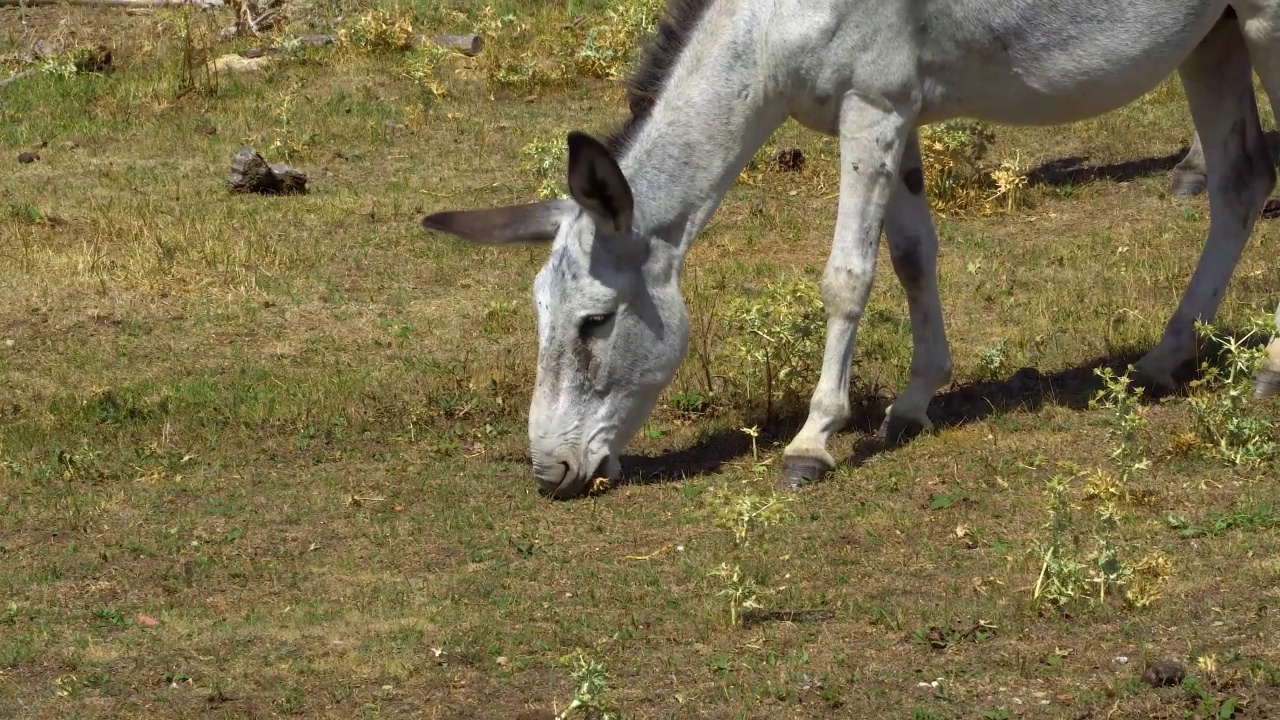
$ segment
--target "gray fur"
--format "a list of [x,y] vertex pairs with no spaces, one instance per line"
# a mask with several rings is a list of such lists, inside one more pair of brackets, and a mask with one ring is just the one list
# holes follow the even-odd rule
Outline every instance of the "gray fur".
[[914,345],[909,381],[888,412],[887,428],[930,428],[926,407],[952,371],[937,282],[937,239],[925,197],[908,191],[902,172],[919,166],[917,126],[961,116],[1008,124],[1060,124],[1099,115],[1139,98],[1174,70],[1180,72],[1204,155],[1211,214],[1209,237],[1197,268],[1158,345],[1137,363],[1142,376],[1165,387],[1194,349],[1194,319],[1211,320],[1275,176],[1261,133],[1250,73],[1257,70],[1270,99],[1280,99],[1280,0],[1139,0],[704,0],[648,86],[656,94],[631,103],[643,111],[610,146],[570,138],[569,175],[574,203],[544,204],[535,213],[537,233],[501,227],[521,211],[495,209],[492,221],[426,223],[484,243],[545,235],[547,217],[559,220],[549,259],[535,281],[540,356],[528,423],[535,475],[541,490],[559,498],[580,494],[596,473],[617,477],[620,453],[643,423],[686,355],[689,323],[678,283],[686,253],[747,161],[787,117],[840,139],[842,169],[835,235],[821,287],[828,320],[822,368],[806,423],[784,452],[783,471],[789,480],[812,480],[835,465],[825,445],[849,418],[848,384],[856,333],[871,288],[882,226],[909,302]]

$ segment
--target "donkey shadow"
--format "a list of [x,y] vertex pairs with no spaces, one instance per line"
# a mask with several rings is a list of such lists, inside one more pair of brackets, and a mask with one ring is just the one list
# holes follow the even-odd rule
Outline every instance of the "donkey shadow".
[[[1002,379],[955,384],[934,396],[928,412],[936,428],[956,427],[978,422],[992,416],[1021,412],[1033,412],[1050,403],[1078,410],[1086,409],[1090,398],[1104,386],[1094,371],[1107,366],[1119,375],[1143,354],[1135,349],[1096,358],[1051,374],[1044,374],[1034,367],[1022,367]],[[751,438],[739,430],[728,428],[711,433],[692,445],[657,455],[623,455],[621,459],[623,470],[619,484],[645,485],[666,483],[721,472],[726,464],[751,453]],[[856,443],[852,455],[839,463],[857,466],[874,456],[901,446],[889,444],[874,435],[891,401],[875,393],[851,396],[855,412],[841,432],[865,434]],[[788,442],[801,427],[807,415],[807,408],[794,404],[782,408],[770,418],[761,422],[757,444],[763,446]]]
[[[955,384],[934,396],[927,413],[937,429],[965,426],[991,417],[1020,412],[1034,412],[1049,404],[1080,411],[1088,409],[1090,400],[1105,386],[1097,371],[1104,368],[1122,376],[1146,351],[1132,346],[1047,374],[1033,367],[1022,367],[1002,379]],[[720,429],[688,447],[652,456],[625,455],[621,458],[623,472],[618,485],[663,484],[721,472],[726,464],[751,454],[751,438],[737,429]],[[842,432],[864,433],[855,443],[852,454],[837,463],[857,467],[877,455],[910,443],[889,444],[875,435],[890,401],[877,394],[853,395],[854,413]],[[1154,403],[1165,397],[1183,394],[1202,364],[1221,367],[1226,359],[1221,349],[1202,342],[1195,359],[1184,362],[1174,374],[1175,388],[1171,391],[1155,391],[1135,383],[1141,403]],[[788,442],[801,427],[807,414],[807,407],[791,405],[761,424],[757,444],[765,446]],[[1239,343],[1248,331],[1222,325],[1217,332]],[[1264,346],[1270,338],[1256,335],[1240,343],[1247,348]]]
[[[1098,165],[1086,164],[1087,158],[1083,156],[1071,156],[1047,161],[1026,172],[1028,188],[1040,185],[1056,187],[1084,184],[1100,180],[1119,183],[1171,172],[1187,153],[1190,145],[1183,145],[1178,151],[1166,155]],[[1280,155],[1280,130],[1264,131],[1264,139],[1274,161]]]

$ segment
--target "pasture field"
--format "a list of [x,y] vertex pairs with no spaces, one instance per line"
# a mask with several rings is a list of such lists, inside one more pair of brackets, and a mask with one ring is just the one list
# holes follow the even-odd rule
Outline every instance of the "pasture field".
[[[683,282],[696,336],[681,372],[624,461],[624,480],[584,499],[556,503],[537,495],[526,457],[525,420],[537,349],[529,288],[546,248],[477,248],[422,230],[424,213],[533,199],[559,185],[565,131],[608,132],[627,108],[613,72],[649,7],[588,0],[567,3],[427,1],[414,7],[314,4],[278,37],[346,29],[337,46],[287,47],[259,72],[208,74],[202,62],[269,39],[216,39],[231,13],[51,7],[0,9],[0,75],[36,69],[0,92],[0,718],[553,718],[578,697],[574,717],[669,718],[1117,719],[1280,718],[1280,401],[1238,403],[1231,353],[1205,352],[1216,374],[1169,397],[1135,399],[1093,371],[1120,372],[1156,341],[1192,271],[1208,228],[1208,199],[1169,197],[1168,172],[1190,140],[1191,124],[1176,77],[1124,110],[1054,129],[999,127],[981,163],[1005,180],[929,178],[939,195],[942,294],[957,373],[930,408],[939,431],[893,449],[870,436],[907,375],[911,341],[905,301],[884,249],[855,356],[855,419],[833,449],[842,465],[826,482],[775,497],[779,453],[798,426],[820,362],[822,328],[815,294],[836,216],[836,144],[788,122],[745,171],[692,251]],[[1236,339],[1280,300],[1279,225],[1261,220],[1222,305],[1217,332]],[[308,194],[277,197],[228,193],[229,161],[243,143],[309,173]],[[114,49],[110,73],[79,73],[65,55],[32,63],[22,58],[37,40]],[[477,58],[398,46],[411,33],[478,32],[490,40]],[[1186,676],[1154,688],[1140,678],[1159,659],[1179,663]],[[780,170],[769,153],[791,145],[804,151],[803,167]]]

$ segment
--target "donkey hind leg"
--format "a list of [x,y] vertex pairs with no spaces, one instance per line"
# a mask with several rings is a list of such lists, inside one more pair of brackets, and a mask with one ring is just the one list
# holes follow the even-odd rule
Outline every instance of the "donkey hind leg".
[[913,337],[913,352],[907,385],[888,409],[878,434],[889,443],[895,444],[933,427],[927,415],[927,408],[936,392],[951,380],[952,360],[943,322],[943,312],[939,294],[937,270],[938,239],[923,186],[922,164],[917,132],[912,131],[904,150],[902,166],[902,184],[894,189],[886,212],[885,229],[894,269],[907,297]]
[[1201,194],[1207,187],[1207,176],[1203,151],[1200,141],[1199,133],[1195,132],[1188,152],[1174,168],[1172,174],[1170,188],[1171,193],[1176,196],[1195,196]]
[[825,348],[820,376],[810,400],[809,413],[804,425],[783,452],[781,483],[790,490],[821,478],[836,465],[826,446],[831,435],[843,428],[850,416],[849,389],[851,363],[858,326],[871,290],[885,209],[893,192],[913,117],[872,104],[851,95],[843,100],[839,123],[841,158],[840,198],[833,243],[820,287],[827,318]]
[[1266,348],[1266,355],[1255,379],[1255,398],[1262,399],[1273,395],[1280,394],[1280,305],[1278,303],[1275,314],[1276,334]]
[[[1252,83],[1250,55],[1236,19],[1225,15],[1178,68],[1206,160],[1210,214],[1209,233],[1196,268],[1157,345],[1134,365],[1143,384],[1174,388],[1173,372],[1193,355],[1196,348],[1195,321],[1212,322],[1262,206],[1275,185],[1276,175],[1260,124]],[[1276,81],[1280,73],[1272,73]]]

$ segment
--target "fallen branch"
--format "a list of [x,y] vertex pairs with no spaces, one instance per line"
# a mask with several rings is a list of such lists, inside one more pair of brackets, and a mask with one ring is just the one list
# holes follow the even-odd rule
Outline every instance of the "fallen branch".
[[66,4],[76,6],[159,8],[189,6],[201,9],[221,8],[225,7],[224,0],[0,0],[0,7],[26,7],[45,6]]
[[467,56],[475,56],[482,50],[484,41],[481,36],[474,34],[465,34],[463,35],[441,35],[420,39],[424,41],[430,41],[440,46],[458,51]]
[[[457,51],[469,57],[475,56],[482,50],[484,43],[483,37],[475,34],[458,35],[416,36],[413,43],[416,47],[429,43]],[[300,36],[293,39],[290,43],[302,46],[321,46],[337,44],[338,36],[330,34]],[[243,57],[252,58],[279,52],[285,48],[279,45],[247,49],[240,53]]]
[[287,18],[283,0],[226,0],[237,15],[236,25],[229,29],[235,35],[247,35],[260,36],[264,32],[283,25]]
[[9,84],[33,75],[38,71],[34,70],[27,70],[11,75],[11,76],[0,81],[0,87],[3,87]]

